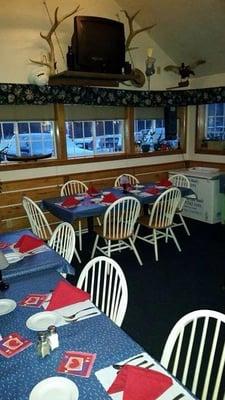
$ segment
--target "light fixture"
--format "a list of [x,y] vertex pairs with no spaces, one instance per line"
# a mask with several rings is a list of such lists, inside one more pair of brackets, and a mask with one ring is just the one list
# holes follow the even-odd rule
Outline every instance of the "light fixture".
[[156,59],[153,57],[152,56],[153,49],[152,48],[148,48],[147,51],[147,57],[145,63],[146,64],[146,68],[145,73],[147,78],[148,84],[148,90],[150,90],[150,78],[155,72],[155,63]]

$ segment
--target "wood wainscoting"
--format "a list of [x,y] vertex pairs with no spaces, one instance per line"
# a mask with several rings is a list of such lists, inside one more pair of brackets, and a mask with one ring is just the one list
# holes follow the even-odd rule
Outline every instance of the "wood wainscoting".
[[[77,179],[85,182],[87,185],[91,183],[98,189],[112,187],[117,176],[125,172],[124,169],[118,168],[119,169],[97,171],[74,174],[70,174],[57,176],[50,176],[42,178],[26,179],[21,180],[5,181],[0,182],[0,232],[4,232],[27,228],[29,227],[29,223],[22,205],[22,200],[23,196],[28,196],[33,200],[41,204],[41,200],[46,198],[57,197],[60,195],[61,186],[67,181],[73,179]],[[173,162],[165,164],[151,165],[127,168],[126,172],[136,176],[142,184],[143,183],[153,181],[157,181],[168,176],[168,171],[172,169],[180,169],[185,168],[185,161],[180,162]],[[45,214],[53,229],[55,225],[61,222],[47,211]]]

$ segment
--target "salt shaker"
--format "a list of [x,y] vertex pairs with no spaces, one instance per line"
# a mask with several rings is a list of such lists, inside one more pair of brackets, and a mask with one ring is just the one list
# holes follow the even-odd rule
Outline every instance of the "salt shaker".
[[49,355],[51,350],[48,338],[48,336],[47,332],[38,332],[38,336],[37,351],[38,355],[43,358],[48,355]]
[[48,339],[50,347],[52,351],[58,347],[59,347],[59,341],[58,334],[56,330],[56,327],[53,325],[52,325],[48,327]]

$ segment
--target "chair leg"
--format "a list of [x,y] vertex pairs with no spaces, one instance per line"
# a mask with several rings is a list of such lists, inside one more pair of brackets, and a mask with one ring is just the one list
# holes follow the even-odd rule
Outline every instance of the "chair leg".
[[108,257],[112,256],[111,255],[111,240],[108,240]]
[[156,229],[153,229],[153,234],[154,246],[155,256],[155,260],[158,261],[158,247],[157,238],[157,234]]
[[131,238],[130,236],[129,239],[129,240],[132,248],[135,254],[138,261],[141,266],[143,265],[142,261],[134,244],[132,239]]
[[81,222],[79,219],[79,229],[78,227],[79,231],[79,248],[81,252],[82,250],[82,229]]
[[95,241],[94,244],[91,255],[91,260],[93,258],[95,253],[98,241],[99,237],[99,235],[96,235]]
[[170,228],[169,227],[169,231],[176,245],[176,246],[181,253],[181,249],[174,233],[172,229]]
[[183,217],[181,213],[179,213],[180,218],[185,229],[188,236],[190,236],[190,232]]
[[167,244],[168,240],[168,228],[166,230],[165,237],[165,241]]
[[133,243],[135,243],[140,227],[140,224],[138,224],[135,232],[133,236]]
[[81,260],[77,251],[75,247],[74,251],[74,255],[75,254],[77,258],[79,263],[81,263]]

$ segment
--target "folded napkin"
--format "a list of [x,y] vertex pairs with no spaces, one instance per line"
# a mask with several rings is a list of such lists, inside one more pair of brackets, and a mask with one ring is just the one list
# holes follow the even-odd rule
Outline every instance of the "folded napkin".
[[19,249],[17,250],[21,253],[24,253],[35,249],[39,247],[44,245],[45,243],[43,240],[36,237],[31,236],[27,235],[22,235],[19,240],[14,244],[14,248]]
[[118,392],[123,391],[123,400],[155,400],[173,384],[172,378],[169,377],[159,372],[139,367],[129,365],[125,365],[119,372],[116,378],[106,393],[111,394]]
[[87,191],[88,194],[90,195],[94,195],[99,193],[99,191],[92,185],[90,185]]
[[172,182],[170,180],[166,179],[161,179],[159,183],[160,187],[161,186],[169,187],[172,186]]
[[71,197],[68,197],[63,201],[61,205],[65,207],[69,207],[78,205],[80,201],[73,196],[69,196]]
[[154,187],[150,187],[150,188],[145,189],[145,192],[152,194],[159,194],[160,192],[160,190],[159,189]]
[[51,311],[60,308],[73,304],[84,301],[90,299],[90,294],[76,287],[72,286],[69,282],[60,280],[53,292],[52,296],[46,309],[47,311]]
[[117,200],[118,200],[118,197],[112,193],[108,193],[110,194],[105,195],[102,200],[103,203],[112,203]]

